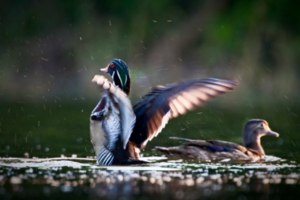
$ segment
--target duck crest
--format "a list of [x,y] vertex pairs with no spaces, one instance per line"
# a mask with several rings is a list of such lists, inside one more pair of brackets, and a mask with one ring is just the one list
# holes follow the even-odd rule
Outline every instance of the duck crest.
[[100,71],[108,73],[112,77],[113,81],[113,83],[119,87],[128,95],[130,92],[130,78],[127,65],[123,60],[119,59],[113,59],[111,63],[108,64],[105,68],[101,68]]

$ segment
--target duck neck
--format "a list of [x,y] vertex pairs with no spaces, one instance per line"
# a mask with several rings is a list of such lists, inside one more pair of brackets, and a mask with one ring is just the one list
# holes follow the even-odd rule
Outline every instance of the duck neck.
[[244,136],[244,144],[247,149],[249,149],[253,150],[262,156],[266,155],[265,154],[264,150],[261,144],[261,135],[257,134],[250,134],[250,136],[248,135]]
[[128,95],[129,95],[130,91],[130,79],[129,75],[125,75],[122,80],[122,78],[119,77],[121,76],[116,75],[114,76],[113,77],[113,83],[120,88]]

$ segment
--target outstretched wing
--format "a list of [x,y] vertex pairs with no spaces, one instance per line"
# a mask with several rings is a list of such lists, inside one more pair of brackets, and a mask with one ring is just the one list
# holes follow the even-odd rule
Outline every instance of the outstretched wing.
[[[132,107],[131,103],[127,95],[118,87],[113,84],[103,76],[99,75],[95,75],[93,79],[92,78],[92,82],[94,82],[99,86],[107,91],[108,93],[107,97],[111,99],[111,100],[119,110],[120,112],[120,116],[121,120],[120,121],[122,129],[122,133],[115,133],[117,134],[121,134],[121,136],[123,144],[123,148],[125,149],[134,126],[136,118],[134,113]],[[111,136],[114,137],[118,137],[116,136]]]
[[207,78],[205,79],[193,80],[175,84],[168,85],[164,87],[160,86],[155,88],[141,99],[134,107],[134,111],[136,116],[136,124],[129,140],[133,142],[139,147],[143,148],[149,140],[151,140],[160,133],[170,119],[182,115],[191,110],[201,105],[220,94],[233,90],[237,85],[237,83],[233,81],[213,78]]

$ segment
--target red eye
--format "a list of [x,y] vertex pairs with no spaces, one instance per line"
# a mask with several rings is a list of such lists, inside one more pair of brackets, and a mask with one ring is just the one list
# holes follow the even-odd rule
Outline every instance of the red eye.
[[110,68],[114,68],[116,66],[112,63],[110,63],[109,66]]

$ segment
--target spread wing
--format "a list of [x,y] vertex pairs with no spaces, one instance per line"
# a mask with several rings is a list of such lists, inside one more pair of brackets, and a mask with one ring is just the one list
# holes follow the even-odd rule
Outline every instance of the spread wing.
[[[120,116],[121,120],[120,121],[122,129],[122,133],[113,133],[116,134],[121,134],[121,136],[123,144],[123,148],[125,149],[134,126],[136,118],[134,113],[132,107],[131,103],[127,95],[118,87],[113,84],[103,76],[99,75],[95,75],[93,79],[92,78],[92,82],[94,82],[99,86],[104,89],[108,92],[108,96],[115,105],[119,110],[120,112]],[[110,137],[114,138],[116,138],[119,136],[117,135],[113,136]]]
[[205,79],[193,80],[175,84],[168,85],[164,87],[160,86],[155,88],[141,99],[134,107],[134,111],[136,116],[136,124],[132,134],[130,140],[140,147],[144,147],[149,140],[158,135],[168,122],[172,118],[182,115],[191,110],[204,104],[204,103],[217,96],[232,90],[237,86],[237,83],[233,81],[213,78],[207,78]]

